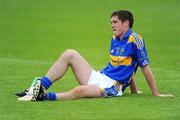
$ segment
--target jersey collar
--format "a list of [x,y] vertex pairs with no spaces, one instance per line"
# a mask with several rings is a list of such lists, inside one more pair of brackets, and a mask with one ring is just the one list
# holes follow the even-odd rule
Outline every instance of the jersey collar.
[[130,27],[123,37],[123,39],[130,37],[128,36],[131,35],[132,31],[132,30]]

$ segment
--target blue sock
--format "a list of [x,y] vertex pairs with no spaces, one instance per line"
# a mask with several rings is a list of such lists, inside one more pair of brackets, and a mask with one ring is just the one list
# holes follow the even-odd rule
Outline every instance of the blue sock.
[[56,94],[52,92],[48,92],[44,97],[44,101],[45,100],[55,101],[57,97],[56,98]]
[[41,83],[43,86],[44,87],[47,89],[51,86],[52,82],[50,79],[45,76],[43,78],[42,76]]

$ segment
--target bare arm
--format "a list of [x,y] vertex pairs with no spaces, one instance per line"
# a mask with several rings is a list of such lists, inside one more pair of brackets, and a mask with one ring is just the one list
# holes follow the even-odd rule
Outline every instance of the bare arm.
[[147,65],[141,68],[143,73],[150,88],[153,95],[153,96],[168,97],[174,97],[174,95],[170,94],[159,94],[157,88],[155,79],[153,74],[149,66],[150,65]]
[[143,73],[150,88],[153,96],[158,96],[158,92],[155,79],[153,74],[149,66],[150,65],[146,65],[146,66],[141,67],[141,69]]
[[133,77],[130,84],[130,92],[132,93],[136,93],[134,94],[138,93],[138,91],[135,80],[135,77]]
[[138,88],[136,84],[136,80],[135,77],[133,77],[130,84],[130,93],[135,94],[141,94],[143,92],[139,90],[138,89]]

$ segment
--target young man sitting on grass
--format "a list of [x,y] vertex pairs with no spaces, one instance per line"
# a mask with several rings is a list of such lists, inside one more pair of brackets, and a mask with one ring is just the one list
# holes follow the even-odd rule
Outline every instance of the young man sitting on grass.
[[[149,66],[149,60],[145,46],[144,40],[141,36],[134,32],[132,30],[134,20],[133,16],[131,12],[126,10],[120,10],[112,13],[111,18],[111,24],[113,35],[111,40],[110,53],[109,51],[110,56],[109,63],[105,68],[100,71],[95,71],[81,55],[75,50],[69,49],[62,53],[58,59],[49,70],[45,76],[41,78],[34,80],[32,85],[28,91],[22,95],[23,94],[16,94],[21,97],[17,100],[28,101],[36,101],[51,100],[49,101],[59,100],[76,99],[85,97],[88,98],[93,98],[115,96],[122,96],[126,88],[131,84],[131,90],[133,93],[137,93],[137,89],[135,83],[133,79],[138,67],[140,67],[144,75],[149,86],[153,96],[158,96],[162,97],[173,96],[170,94],[161,94],[158,92],[154,76]],[[46,92],[47,90],[55,81],[60,79],[67,71],[68,67],[71,67],[76,78],[79,84],[80,85],[67,92],[61,93]]]

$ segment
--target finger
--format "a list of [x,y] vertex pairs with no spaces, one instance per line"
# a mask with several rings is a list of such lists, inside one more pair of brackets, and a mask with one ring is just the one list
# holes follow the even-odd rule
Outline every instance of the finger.
[[138,94],[142,94],[144,92],[140,91],[137,91]]
[[164,97],[174,97],[174,95],[170,94],[160,94],[157,96]]

